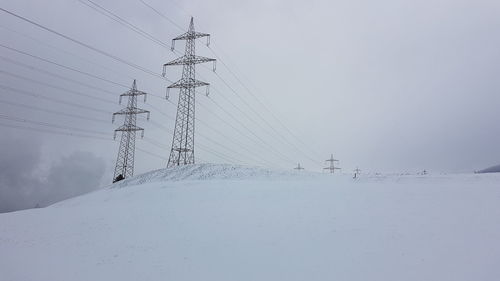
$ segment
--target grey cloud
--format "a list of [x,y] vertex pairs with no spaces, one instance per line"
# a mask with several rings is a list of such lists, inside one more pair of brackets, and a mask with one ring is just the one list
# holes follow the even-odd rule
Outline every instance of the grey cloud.
[[[253,92],[302,142],[295,141],[268,112],[240,86],[221,62],[216,70],[246,101],[240,101],[209,68],[197,67],[198,77],[212,84],[210,98],[234,116],[230,117],[203,95],[198,95],[197,117],[222,132],[223,137],[199,121],[196,126],[197,157],[212,163],[221,160],[205,151],[202,146],[230,155],[244,163],[255,164],[251,158],[264,158],[275,166],[292,168],[298,161],[310,171],[321,171],[321,164],[332,152],[340,161],[346,172],[358,166],[365,171],[472,171],[500,163],[500,155],[497,148],[500,140],[500,83],[498,77],[500,70],[500,2],[486,0],[390,1],[265,0],[245,1],[223,0],[194,0],[176,1],[146,0],[182,27],[187,27],[190,14],[194,16],[196,30],[213,34],[211,46]],[[162,100],[167,82],[102,56],[9,16],[0,17],[0,24],[14,31],[0,29],[4,44],[127,85],[137,78],[139,88],[152,94],[141,108],[151,110],[151,123],[139,120],[138,125],[145,128],[146,137],[163,144],[163,149],[138,139],[137,147],[166,158],[169,152],[174,121],[164,114],[175,117],[177,94],[171,93],[173,104]],[[18,0],[5,2],[4,7],[84,42],[160,74],[162,65],[179,55],[144,38],[77,1],[52,0],[49,9],[46,1]],[[94,79],[0,48],[1,55],[115,93],[110,94],[7,63],[2,64],[3,70],[112,101],[107,103],[4,75],[0,76],[1,84],[83,105],[77,108],[7,92],[0,93],[2,99],[109,121],[112,112],[122,108],[116,102],[125,88]],[[168,44],[182,31],[137,1],[101,0],[97,2]],[[77,150],[90,151],[104,158],[109,179],[118,146],[117,142],[72,138],[71,145],[61,150],[68,138],[41,134],[37,143],[44,141],[51,152],[41,160],[52,162]],[[4,114],[108,133],[111,140],[113,129],[120,124],[71,118],[1,104],[0,109]],[[165,166],[165,160],[138,151],[136,155],[136,174]],[[35,168],[17,163],[7,169],[14,175],[1,180],[17,185],[19,181],[27,182]],[[246,129],[250,130],[293,161],[285,161],[264,148]],[[255,112],[309,156],[313,161],[275,135]],[[212,57],[213,53],[199,41],[196,49],[198,55]],[[179,80],[181,68],[167,69],[167,78]],[[58,47],[54,49],[21,36],[19,32]],[[214,115],[241,129],[248,137],[244,137]],[[231,103],[257,121],[258,125],[246,118]],[[83,106],[101,109],[107,112],[88,111]],[[13,154],[30,153],[13,147]],[[180,41],[176,50],[183,51],[183,45]],[[16,136],[19,132],[11,129],[7,132]],[[209,136],[218,146],[200,135]],[[149,105],[162,109],[163,115]],[[34,163],[41,161],[33,154]],[[256,110],[251,112],[245,102]],[[224,147],[240,153],[235,155]],[[65,52],[77,54],[79,59]]]
[[41,160],[42,150],[42,144],[29,138],[14,138],[4,137],[0,139],[0,144],[3,148],[0,152],[0,212],[5,212],[36,207],[43,207],[59,201],[98,189],[105,170],[105,162],[100,158],[88,152],[76,152],[55,162],[47,168],[46,177],[41,176],[40,169],[44,168]]

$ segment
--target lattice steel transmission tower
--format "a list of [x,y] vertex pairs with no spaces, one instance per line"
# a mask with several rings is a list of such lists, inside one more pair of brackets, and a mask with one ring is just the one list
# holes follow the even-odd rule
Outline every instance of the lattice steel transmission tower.
[[355,170],[353,170],[354,173],[353,178],[356,179],[360,173],[361,171],[357,166]]
[[176,82],[167,87],[166,99],[169,99],[169,89],[176,88],[180,89],[175,126],[173,137],[171,150],[167,166],[170,167],[195,163],[194,152],[195,108],[195,91],[196,87],[207,86],[207,96],[209,83],[201,81],[195,79],[195,65],[201,63],[209,62],[213,61],[215,70],[215,59],[197,56],[195,54],[195,42],[197,38],[207,37],[207,46],[210,42],[210,35],[205,33],[195,32],[194,27],[193,18],[191,18],[189,29],[187,32],[177,37],[172,40],[172,49],[174,51],[175,41],[180,40],[186,40],[185,55],[163,65],[163,76],[165,76],[167,66],[178,65],[183,65],[182,78]]
[[297,166],[298,167],[293,168],[296,170],[301,171],[299,170],[304,170],[304,169],[300,164],[299,162]]
[[136,126],[137,116],[139,114],[147,114],[147,120],[149,120],[150,112],[143,109],[137,108],[137,100],[138,96],[144,95],[144,103],[146,100],[146,93],[138,90],[137,91],[136,80],[134,80],[131,89],[120,95],[119,101],[120,105],[123,97],[128,97],[127,107],[117,112],[113,113],[112,122],[114,122],[116,115],[125,115],[124,124],[114,131],[114,139],[116,139],[117,132],[122,132],[120,144],[113,178],[113,183],[126,178],[133,176],[134,168],[135,144],[136,132],[141,131],[141,137],[144,137],[144,129]]
[[340,161],[333,158],[333,154],[331,154],[331,158],[324,161],[330,162],[330,163],[329,167],[325,167],[324,169],[329,170],[331,171],[329,172],[333,174],[336,170],[342,169],[340,168],[335,166],[335,162],[339,162]]

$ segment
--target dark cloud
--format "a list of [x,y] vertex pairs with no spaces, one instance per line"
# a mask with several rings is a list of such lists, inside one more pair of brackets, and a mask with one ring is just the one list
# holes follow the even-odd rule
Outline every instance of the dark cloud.
[[105,169],[105,162],[100,158],[88,152],[77,151],[66,157],[62,158],[46,168],[42,167],[42,146],[40,142],[27,138],[21,138],[1,137],[0,142],[2,149],[0,153],[0,212],[7,212],[39,206],[43,207],[62,200],[89,192],[99,188]]

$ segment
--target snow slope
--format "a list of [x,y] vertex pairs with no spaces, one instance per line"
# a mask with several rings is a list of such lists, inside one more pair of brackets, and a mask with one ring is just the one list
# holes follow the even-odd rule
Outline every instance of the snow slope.
[[493,166],[479,171],[479,173],[500,173],[500,165],[495,165],[497,166]]
[[362,177],[355,181],[348,176],[298,173],[282,171],[276,172],[256,168],[221,165],[196,165],[177,169],[155,171],[90,194],[68,200],[46,208],[0,214],[0,280],[176,280],[252,281],[257,280],[451,280],[498,280],[500,273],[498,262],[500,258],[500,176],[495,174]]

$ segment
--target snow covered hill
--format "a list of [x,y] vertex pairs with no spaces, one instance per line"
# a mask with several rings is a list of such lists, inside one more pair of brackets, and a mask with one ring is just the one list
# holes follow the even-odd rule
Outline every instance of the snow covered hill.
[[282,280],[440,280],[498,280],[500,253],[500,174],[401,176],[363,176],[355,181],[348,175],[334,175],[265,170],[258,168],[223,165],[194,165],[175,169],[154,171],[120,183],[108,188],[56,204],[47,208],[0,214],[0,280],[94,280],[166,280],[185,281],[208,280],[227,281]]
[[493,166],[479,171],[479,173],[500,173],[500,165],[495,165],[497,166]]
[[239,165],[211,164],[198,164],[196,165],[189,165],[177,167],[170,169],[160,169],[131,178],[122,181],[116,184],[115,187],[121,187],[131,185],[136,185],[145,183],[188,180],[221,180],[219,179],[232,180],[259,179],[301,179],[313,177],[319,175],[316,173],[300,172],[295,172],[288,170],[270,170],[265,168]]

